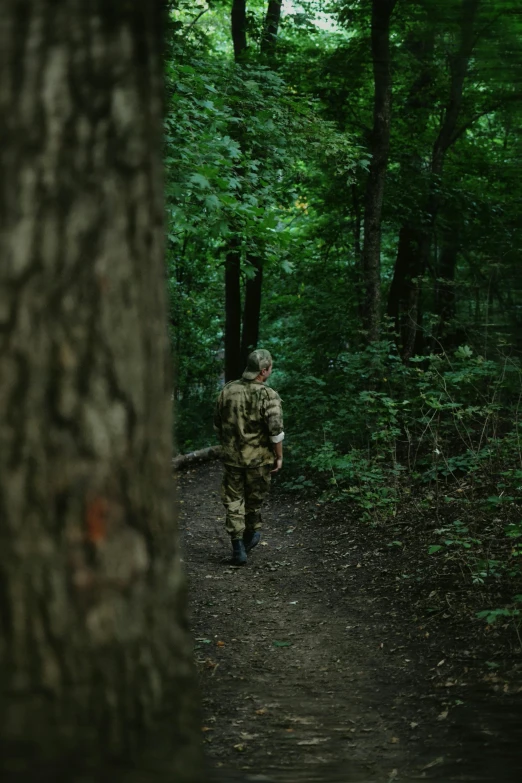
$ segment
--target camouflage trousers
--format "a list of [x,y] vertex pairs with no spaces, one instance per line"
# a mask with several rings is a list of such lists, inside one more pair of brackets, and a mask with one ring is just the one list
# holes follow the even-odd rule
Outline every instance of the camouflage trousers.
[[221,491],[221,498],[226,510],[226,529],[232,539],[241,538],[245,530],[252,531],[261,527],[262,523],[260,509],[269,491],[271,476],[272,464],[254,468],[243,468],[225,465]]

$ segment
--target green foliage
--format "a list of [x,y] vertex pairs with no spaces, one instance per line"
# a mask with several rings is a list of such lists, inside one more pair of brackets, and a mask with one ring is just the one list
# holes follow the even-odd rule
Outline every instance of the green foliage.
[[181,449],[207,444],[212,438],[209,413],[220,377],[224,321],[223,262],[231,236],[238,242],[244,281],[254,274],[249,257],[261,258],[266,275],[273,267],[285,276],[294,274],[300,261],[293,252],[296,235],[309,210],[301,194],[304,182],[324,175],[321,169],[325,164],[347,183],[356,168],[354,144],[317,114],[313,101],[298,96],[277,73],[252,61],[242,68],[213,50],[210,36],[193,28],[190,11],[178,12],[172,35],[167,65],[168,111],[165,119],[167,216],[169,225],[167,259],[172,341],[177,362],[178,442]]

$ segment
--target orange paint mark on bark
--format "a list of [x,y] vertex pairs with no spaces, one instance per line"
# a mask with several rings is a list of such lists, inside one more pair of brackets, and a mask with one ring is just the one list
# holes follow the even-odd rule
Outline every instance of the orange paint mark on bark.
[[107,528],[108,502],[105,498],[99,497],[88,503],[86,514],[87,539],[93,543],[98,543],[105,539],[107,534]]

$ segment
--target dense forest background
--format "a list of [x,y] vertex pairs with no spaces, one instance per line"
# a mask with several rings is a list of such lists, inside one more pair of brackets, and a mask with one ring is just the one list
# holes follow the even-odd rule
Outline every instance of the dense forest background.
[[[522,107],[522,13],[516,0],[383,0],[286,2],[253,0],[178,2],[172,8],[167,58],[168,111],[166,129],[170,327],[176,363],[177,444],[182,452],[213,443],[212,408],[220,384],[241,374],[247,352],[257,345],[270,349],[276,361],[272,382],[284,399],[287,433],[285,487],[298,491],[316,490],[354,503],[371,524],[387,523],[407,508],[421,515],[428,509],[438,525],[431,533],[430,552],[460,566],[465,555],[465,576],[476,584],[518,578],[522,468],[520,430],[522,327],[521,209]],[[503,611],[517,616],[516,601]]]

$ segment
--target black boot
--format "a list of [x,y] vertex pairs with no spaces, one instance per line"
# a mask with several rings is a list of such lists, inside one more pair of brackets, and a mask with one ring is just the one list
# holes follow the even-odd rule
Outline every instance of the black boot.
[[245,546],[243,540],[239,539],[232,540],[233,558],[233,564],[238,566],[246,564],[247,560],[247,556]]
[[243,535],[243,540],[245,547],[246,552],[248,552],[256,546],[259,542],[261,537],[261,533],[257,530],[247,531],[246,529]]

